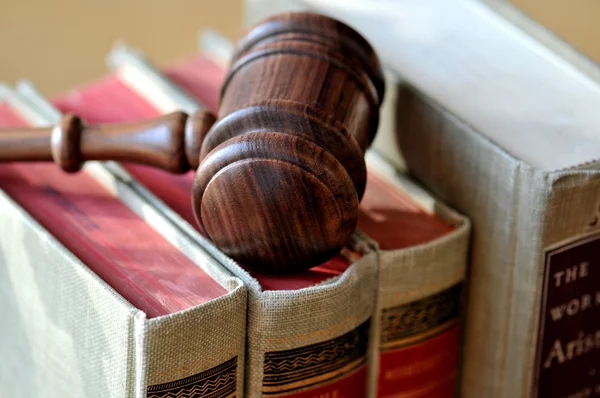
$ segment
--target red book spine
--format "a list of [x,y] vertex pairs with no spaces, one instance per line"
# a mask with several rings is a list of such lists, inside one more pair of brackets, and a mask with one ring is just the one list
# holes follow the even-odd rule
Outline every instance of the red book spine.
[[[382,308],[381,315],[377,396],[383,398],[397,397],[416,398],[451,398],[455,395],[460,334],[458,323],[462,284],[458,283],[440,292],[394,307]],[[455,227],[446,223],[435,215],[426,211],[412,198],[374,170],[369,170],[367,187],[359,211],[359,227],[379,243],[380,249],[391,253],[433,241],[453,231]],[[413,272],[412,268],[404,269],[397,258],[394,264],[386,258],[386,267],[398,272]],[[404,296],[408,293],[398,287],[397,294]],[[387,289],[395,289],[384,281],[379,281]]]
[[458,315],[460,291],[460,285],[456,285],[451,288],[438,294],[399,307],[382,310],[381,340],[377,396],[382,398],[397,397],[440,398],[451,398],[455,396],[460,335],[458,324]]

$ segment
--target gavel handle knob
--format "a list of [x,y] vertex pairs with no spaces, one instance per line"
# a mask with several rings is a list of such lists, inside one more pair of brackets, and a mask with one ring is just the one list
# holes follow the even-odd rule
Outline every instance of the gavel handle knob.
[[110,160],[148,165],[174,173],[183,173],[199,166],[200,148],[204,138],[215,120],[215,116],[206,111],[199,111],[191,115],[181,112],[175,112],[147,121],[136,123],[90,126],[86,126],[79,117],[72,114],[65,114],[56,126],[43,128],[0,129],[0,162],[29,161],[53,161],[66,172],[77,172],[87,160]]

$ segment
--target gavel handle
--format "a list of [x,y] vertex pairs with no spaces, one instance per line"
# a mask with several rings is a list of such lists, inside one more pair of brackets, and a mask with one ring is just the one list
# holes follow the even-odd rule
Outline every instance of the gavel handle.
[[84,162],[90,160],[111,160],[149,165],[175,173],[182,173],[198,167],[201,144],[207,132],[215,121],[215,117],[207,111],[199,111],[189,116],[183,112],[175,112],[151,120],[138,123],[91,126],[84,125],[80,118],[71,114],[64,115],[56,127],[38,128],[26,128],[0,129],[0,162],[31,161],[53,161],[66,172],[75,172],[80,170]]

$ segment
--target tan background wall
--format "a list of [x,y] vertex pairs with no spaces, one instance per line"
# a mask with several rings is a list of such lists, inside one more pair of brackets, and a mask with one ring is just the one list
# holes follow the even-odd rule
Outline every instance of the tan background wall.
[[197,32],[204,27],[212,27],[232,39],[239,38],[243,21],[241,0],[45,0],[0,0],[0,81],[13,83],[20,78],[32,79],[45,94],[53,95],[107,73],[103,59],[117,39],[123,39],[131,46],[142,50],[154,61],[160,64],[192,53],[197,47]]
[[[44,93],[52,95],[102,75],[105,71],[104,57],[116,40],[123,39],[130,45],[142,49],[155,63],[164,63],[195,51],[197,42],[197,32],[204,27],[212,27],[231,39],[238,39],[244,21],[243,6],[244,0],[94,0],[0,0],[0,80],[12,83],[20,78],[32,78]],[[521,10],[600,65],[600,43],[597,39],[600,35],[600,0],[510,0]]]
[[527,15],[555,33],[559,37],[596,62],[600,63],[600,17],[600,1],[596,0],[512,0],[512,3],[518,7]]

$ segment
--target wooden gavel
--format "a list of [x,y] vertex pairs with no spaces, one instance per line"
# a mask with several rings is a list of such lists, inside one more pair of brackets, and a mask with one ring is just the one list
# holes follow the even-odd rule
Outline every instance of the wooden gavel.
[[289,273],[307,269],[336,255],[349,240],[356,226],[358,206],[366,185],[365,150],[373,139],[378,126],[379,109],[384,93],[384,81],[379,62],[371,46],[353,29],[333,19],[310,13],[292,13],[272,17],[255,26],[240,41],[223,84],[217,120],[210,113],[202,111],[189,116],[181,111],[140,123],[123,125],[87,126],[75,115],[65,115],[57,126],[48,128],[3,129],[0,134],[0,161],[53,161],[66,172],[77,172],[87,160],[111,160],[149,165],[175,173],[197,169],[192,194],[193,207],[200,230],[226,254],[248,266],[268,272]]

